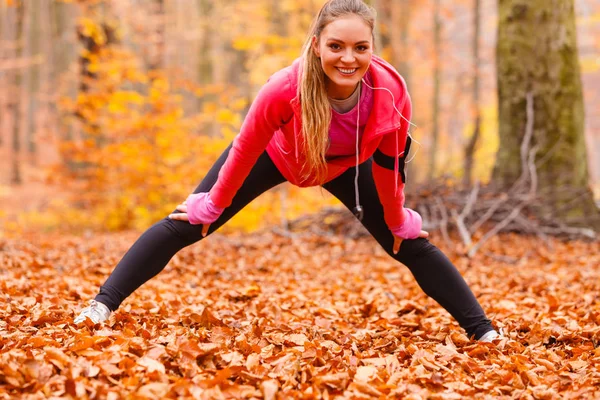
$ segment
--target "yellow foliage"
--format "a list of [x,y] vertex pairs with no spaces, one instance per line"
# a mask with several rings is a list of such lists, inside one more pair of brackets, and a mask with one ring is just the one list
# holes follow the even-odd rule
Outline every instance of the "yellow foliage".
[[102,45],[106,43],[106,37],[103,30],[95,21],[90,18],[85,17],[81,17],[79,20],[80,33],[84,36],[89,37],[98,45]]
[[248,105],[247,99],[241,98],[240,99],[233,101],[230,106],[232,111],[240,111],[247,107]]
[[242,37],[235,39],[232,43],[232,47],[237,50],[244,51],[254,49],[260,46],[260,42],[255,40],[252,39],[254,38],[246,37]]
[[590,25],[592,26],[596,25],[600,23],[600,13],[595,13],[589,15],[581,16],[576,19],[576,22],[578,26],[586,26]]
[[[53,178],[59,185],[77,187],[68,205],[54,205],[46,217],[32,214],[27,217],[46,226],[60,227],[55,215],[70,215],[70,206],[79,213],[85,211],[84,227],[113,230],[132,228],[142,229],[164,217],[191,193],[216,159],[232,139],[241,122],[240,116],[229,108],[225,100],[240,108],[246,103],[242,99],[221,97],[218,108],[214,102],[197,115],[185,115],[182,105],[182,96],[176,92],[166,75],[160,71],[143,72],[129,53],[120,49],[104,48],[93,56],[97,78],[91,81],[87,91],[79,93],[75,99],[62,99],[59,103],[65,113],[78,116],[84,136],[62,143],[59,148],[66,163],[56,170]],[[206,121],[219,121],[229,127],[223,137],[209,137],[193,133],[202,131]],[[74,222],[81,219],[74,218],[67,226],[72,229],[85,229]],[[128,89],[135,83],[141,90],[135,91]],[[86,29],[91,32],[94,25],[88,22]],[[217,89],[209,88],[206,93]]]
[[239,114],[235,113],[231,110],[227,109],[220,109],[217,113],[216,118],[217,122],[224,124],[227,123],[239,123]]
[[[484,183],[489,182],[496,158],[496,154],[498,150],[499,142],[498,129],[497,108],[496,104],[490,104],[483,107],[481,111],[481,129],[479,141],[474,156],[474,166],[473,177],[478,180]],[[465,124],[463,132],[464,137],[468,138],[472,135],[473,129],[473,123]],[[460,164],[460,173],[463,173],[462,166]]]
[[600,70],[600,58],[598,57],[581,57],[580,60],[581,72],[584,74],[592,73],[596,72]]

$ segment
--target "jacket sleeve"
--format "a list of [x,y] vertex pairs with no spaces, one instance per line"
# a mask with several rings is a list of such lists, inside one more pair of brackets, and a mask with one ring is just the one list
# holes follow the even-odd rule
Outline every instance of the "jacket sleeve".
[[[384,217],[387,225],[391,230],[400,228],[406,220],[406,212],[404,208],[405,197],[404,192],[406,177],[404,170],[404,165],[410,145],[410,139],[408,136],[409,124],[406,120],[402,119],[399,129],[385,136],[382,140],[377,150],[374,155],[374,161],[372,169],[373,176],[380,200],[384,210]],[[402,114],[407,120],[411,119],[412,108],[410,98],[407,94],[407,98],[401,109]]]
[[284,72],[275,75],[262,87],[252,104],[238,134],[234,139],[228,156],[218,175],[217,181],[210,191],[210,196],[215,205],[222,208],[230,206],[233,198],[249,174],[259,157],[265,150],[274,133],[293,116],[293,110],[290,101],[292,97],[292,91],[288,76]]

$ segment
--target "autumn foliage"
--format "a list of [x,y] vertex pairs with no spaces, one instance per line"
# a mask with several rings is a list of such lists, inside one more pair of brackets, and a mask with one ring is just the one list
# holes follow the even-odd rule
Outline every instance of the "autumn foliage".
[[53,236],[1,240],[0,261],[4,267],[0,287],[0,398],[190,398],[207,399],[368,398],[443,399],[484,398],[560,399],[596,398],[599,394],[600,307],[598,302],[600,253],[598,243],[549,241],[549,248],[537,239],[510,235],[496,236],[471,262],[449,249],[444,249],[461,270],[496,326],[503,327],[508,338],[491,345],[470,341],[451,317],[420,290],[408,270],[389,258],[372,239],[348,239],[337,236],[285,238],[266,231],[249,236],[216,235],[177,254],[164,271],[133,294],[106,324],[72,324],[75,313],[93,296],[136,235],[116,234],[84,238]]
[[[231,95],[220,88],[198,88],[188,82],[171,83],[160,70],[145,72],[131,53],[117,45],[106,46],[102,27],[85,17],[81,22],[80,34],[94,41],[99,49],[94,52],[83,51],[81,57],[86,60],[85,67],[90,76],[85,76],[86,90],[80,92],[76,99],[63,98],[62,108],[82,130],[82,134],[62,142],[61,151],[64,162],[52,174],[52,181],[75,189],[72,202],[78,209],[84,209],[89,217],[86,222],[90,227],[102,225],[111,230],[135,227],[140,228],[167,214],[190,193],[232,138],[234,130],[240,126],[240,118],[227,109],[215,110],[227,134],[214,137],[199,134],[210,115],[199,113],[185,117],[182,106],[182,95],[177,92],[183,90],[192,95],[215,96],[222,102]],[[230,106],[239,110],[245,103],[238,101]]]

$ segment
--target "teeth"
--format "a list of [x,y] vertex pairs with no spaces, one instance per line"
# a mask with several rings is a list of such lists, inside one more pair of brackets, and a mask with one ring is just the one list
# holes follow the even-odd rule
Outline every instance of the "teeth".
[[356,71],[356,69],[346,69],[338,68],[341,72],[346,74],[350,74]]

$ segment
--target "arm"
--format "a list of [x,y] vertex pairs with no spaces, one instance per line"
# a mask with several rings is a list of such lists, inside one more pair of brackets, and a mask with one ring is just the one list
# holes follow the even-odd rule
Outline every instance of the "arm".
[[282,72],[275,75],[262,87],[252,105],[245,119],[239,134],[235,138],[228,156],[218,175],[218,180],[210,191],[210,197],[215,206],[226,209],[231,203],[233,198],[250,172],[259,157],[263,152],[275,132],[292,117],[293,113],[290,101],[294,94],[291,87],[287,73]]
[[[410,139],[408,135],[409,123],[402,118],[399,129],[383,138],[374,156],[373,171],[373,176],[384,211],[384,216],[386,223],[394,235],[404,239],[419,237],[421,230],[421,217],[414,211],[404,207],[405,198],[404,189],[406,178],[404,170],[404,165],[410,146]],[[412,109],[409,97],[402,108],[402,115],[410,121]]]

